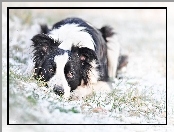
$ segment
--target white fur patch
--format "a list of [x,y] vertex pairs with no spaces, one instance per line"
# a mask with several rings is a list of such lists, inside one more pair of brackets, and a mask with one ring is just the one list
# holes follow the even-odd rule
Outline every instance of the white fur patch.
[[120,46],[118,41],[118,37],[115,35],[112,37],[107,39],[108,41],[107,45],[108,49],[107,49],[108,65],[108,74],[111,81],[113,81],[113,80],[116,76],[117,67],[118,63],[118,59],[120,50]]
[[79,86],[71,93],[70,99],[75,100],[81,100],[81,99],[86,97],[87,96],[92,94],[93,92],[98,93],[108,93],[112,91],[112,84],[109,82],[98,81],[97,83],[89,85]]
[[70,87],[69,87],[66,79],[64,73],[64,69],[66,62],[67,64],[68,58],[68,54],[66,53],[63,55],[55,56],[54,61],[55,62],[57,66],[55,75],[48,81],[48,86],[54,88],[55,85],[60,86],[64,89],[64,96],[65,98],[69,97],[70,93]]
[[83,30],[87,27],[78,27],[78,24],[71,23],[73,24],[67,24],[62,26],[58,29],[54,29],[51,31],[50,32],[49,36],[56,40],[58,40],[62,42],[59,46],[59,48],[61,48],[65,50],[70,50],[72,46],[73,45],[81,47],[86,47],[90,49],[94,50],[94,44],[95,44],[93,40],[91,35],[88,33],[84,31],[80,31]]
[[92,84],[97,83],[97,82],[99,78],[99,71],[97,69],[97,65],[95,60],[94,60],[89,64],[92,66],[88,72],[89,81],[88,79],[89,85]]

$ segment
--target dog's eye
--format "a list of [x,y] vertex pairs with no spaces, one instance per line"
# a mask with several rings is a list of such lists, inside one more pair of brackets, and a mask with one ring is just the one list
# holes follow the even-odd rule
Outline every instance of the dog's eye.
[[49,70],[50,73],[53,73],[54,71],[53,67],[52,69],[51,67]]
[[56,66],[55,63],[51,63],[53,64],[48,65],[48,72],[52,74],[54,74],[56,70]]
[[50,66],[48,70],[50,73],[54,73],[55,71],[56,70],[52,67],[54,66]]
[[73,76],[72,72],[68,72],[70,73],[67,73],[67,77],[70,78],[74,77]]

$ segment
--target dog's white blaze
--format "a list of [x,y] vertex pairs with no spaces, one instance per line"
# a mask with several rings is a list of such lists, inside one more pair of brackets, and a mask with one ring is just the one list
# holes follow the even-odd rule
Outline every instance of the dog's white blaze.
[[94,46],[95,44],[93,40],[91,35],[88,33],[84,31],[83,30],[87,27],[78,27],[78,24],[77,24],[71,23],[73,24],[66,24],[62,26],[58,29],[54,29],[51,31],[50,32],[49,36],[56,40],[58,40],[62,42],[59,46],[61,48],[65,50],[70,50],[72,46],[73,45],[81,47],[86,47],[90,49],[94,50]]
[[66,62],[67,64],[68,58],[68,53],[64,53],[64,55],[55,56],[54,61],[56,64],[58,68],[57,67],[56,72],[54,76],[49,80],[48,85],[48,86],[53,88],[55,85],[60,86],[64,89],[64,96],[65,98],[69,97],[70,93],[70,87],[69,87],[66,79],[64,73],[64,69]]
[[92,66],[88,72],[89,81],[88,79],[89,83],[89,85],[92,84],[97,83],[97,82],[99,78],[99,71],[97,69],[97,65],[95,60],[94,60],[89,64]]

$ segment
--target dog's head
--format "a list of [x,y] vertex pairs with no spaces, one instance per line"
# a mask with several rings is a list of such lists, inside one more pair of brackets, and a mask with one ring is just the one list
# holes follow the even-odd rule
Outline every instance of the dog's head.
[[72,43],[72,46],[70,50],[66,50],[59,48],[59,45],[63,42],[59,41],[56,41],[52,38],[45,34],[37,34],[39,35],[35,35],[32,39],[34,48],[34,59],[33,59],[35,64],[34,77],[41,80],[47,82],[48,87],[52,87],[55,92],[60,95],[60,94],[64,94],[65,96],[69,96],[70,91],[72,91],[76,89],[79,85],[87,85],[91,83],[95,83],[98,80],[99,76],[99,68],[97,56],[95,52],[95,51],[86,47],[81,47],[77,45],[75,47]]

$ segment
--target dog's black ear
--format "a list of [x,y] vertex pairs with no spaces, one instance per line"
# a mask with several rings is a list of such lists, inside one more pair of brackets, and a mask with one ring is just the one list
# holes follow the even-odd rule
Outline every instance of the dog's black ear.
[[34,58],[35,62],[37,60],[41,60],[43,59],[45,55],[49,54],[49,53],[57,48],[61,43],[60,41],[56,41],[52,38],[45,34],[38,34],[34,36],[31,40],[33,41],[33,45],[32,45],[34,48]]
[[58,41],[56,41],[52,38],[45,34],[38,34],[34,36],[31,40],[33,41],[33,45],[35,48],[36,51],[38,48],[44,52],[48,52],[49,50],[49,48],[56,46],[60,45],[59,44]]
[[39,77],[40,73],[39,73],[42,68],[42,66],[44,63],[47,56],[48,55],[52,52],[53,52],[57,49],[61,42],[57,41],[56,41],[52,38],[45,34],[38,34],[34,36],[31,40],[33,41],[33,45],[32,45],[34,48],[33,53],[34,51],[33,56],[33,62],[35,62],[35,69],[34,74],[35,72],[34,77],[37,79]]
[[113,28],[109,26],[104,26],[100,29],[99,29],[102,34],[103,37],[106,42],[107,42],[107,38],[110,37],[112,37],[115,33],[113,30]]
[[47,32],[48,34],[50,30],[46,24],[42,24],[40,25],[41,31],[41,33],[47,34]]

